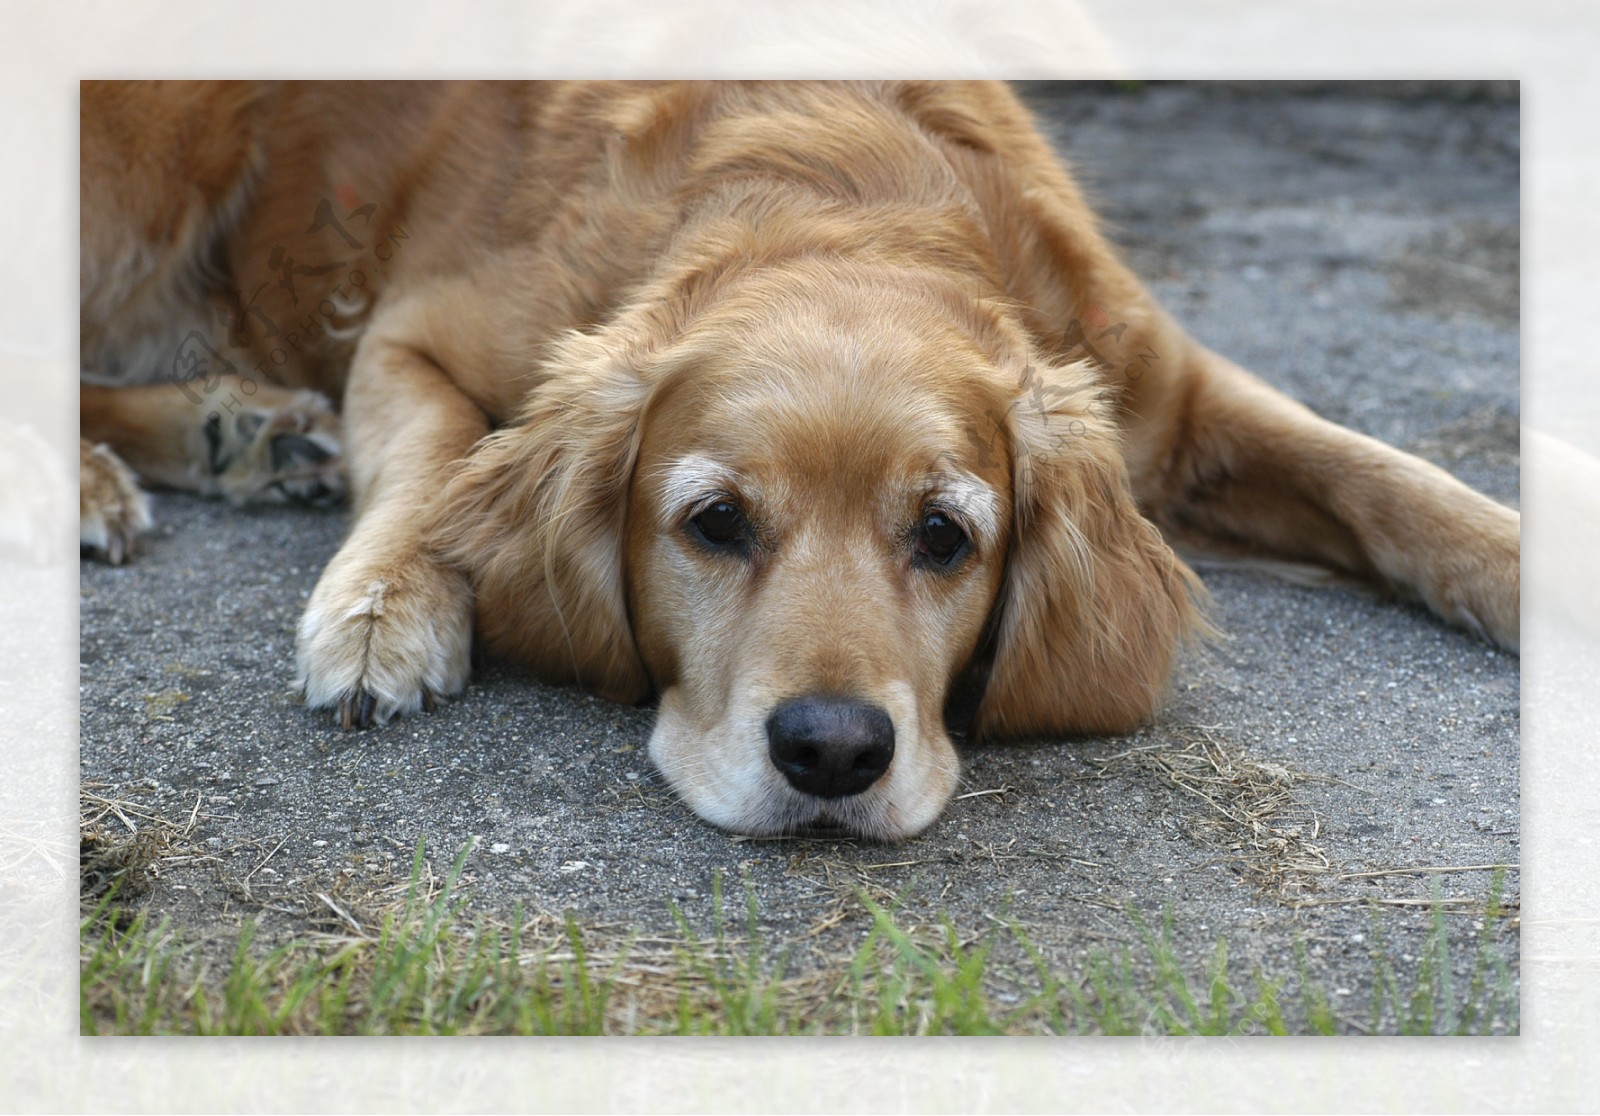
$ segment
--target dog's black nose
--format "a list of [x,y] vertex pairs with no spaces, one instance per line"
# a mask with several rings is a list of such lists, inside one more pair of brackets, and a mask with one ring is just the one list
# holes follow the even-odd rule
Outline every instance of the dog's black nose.
[[809,696],[783,701],[769,717],[767,727],[771,760],[793,787],[805,793],[824,798],[839,798],[863,793],[887,771],[894,753],[894,729],[892,720],[881,707],[846,698],[829,696]]

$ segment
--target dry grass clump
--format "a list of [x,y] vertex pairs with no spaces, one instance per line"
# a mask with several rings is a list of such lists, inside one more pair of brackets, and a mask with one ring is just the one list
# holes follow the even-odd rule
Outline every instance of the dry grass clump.
[[115,890],[125,900],[147,893],[162,861],[194,855],[188,843],[198,823],[197,813],[182,823],[171,821],[130,796],[138,792],[123,790],[116,798],[99,792],[111,790],[105,784],[87,783],[80,788],[80,900],[91,905]]
[[1189,829],[1196,838],[1224,849],[1229,863],[1253,884],[1283,900],[1293,901],[1315,886],[1318,878],[1331,870],[1325,851],[1316,843],[1321,831],[1321,820],[1314,810],[1295,798],[1295,787],[1319,777],[1250,756],[1245,749],[1224,739],[1208,726],[1191,726],[1176,730],[1169,739],[1100,757],[1087,757],[1103,778],[1121,769],[1150,775],[1201,805],[1201,812],[1190,820]]

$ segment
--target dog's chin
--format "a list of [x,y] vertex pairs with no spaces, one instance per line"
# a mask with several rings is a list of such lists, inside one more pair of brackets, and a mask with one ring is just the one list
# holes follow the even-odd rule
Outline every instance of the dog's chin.
[[892,842],[910,836],[871,811],[837,809],[826,803],[814,806],[797,808],[791,806],[775,810],[766,816],[723,825],[729,831],[742,836],[761,838],[801,838],[823,840]]
[[824,799],[798,793],[786,787],[776,786],[753,802],[747,798],[736,811],[720,810],[685,795],[685,800],[701,817],[734,834],[758,838],[803,838],[827,840],[852,840],[891,843],[914,837],[928,827],[943,809],[943,800],[923,804],[909,820],[882,787],[852,798]]
[[874,808],[849,799],[827,800],[802,796],[800,810],[791,812],[792,818],[783,832],[783,836],[841,840],[862,839],[872,841],[894,841],[910,835],[899,832],[885,821],[886,810],[881,806]]
[[731,834],[754,838],[809,838],[892,842],[916,835],[937,816],[944,801],[922,803],[914,826],[903,823],[903,815],[887,785],[875,786],[864,794],[846,798],[826,799],[802,793],[788,786],[775,770],[743,779],[680,778],[688,773],[676,765],[656,762],[679,799],[702,819]]

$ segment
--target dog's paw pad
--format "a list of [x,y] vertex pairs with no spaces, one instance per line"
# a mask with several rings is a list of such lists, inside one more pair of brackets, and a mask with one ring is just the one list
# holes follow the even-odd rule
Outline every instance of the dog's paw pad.
[[121,565],[134,553],[139,537],[151,529],[152,523],[148,497],[139,487],[132,471],[107,445],[85,446],[80,456],[80,552],[113,565]]
[[252,501],[301,503],[325,506],[341,501],[347,489],[338,419],[327,399],[316,392],[272,390],[273,398],[265,398],[265,388],[258,398],[231,415],[216,411],[207,416],[204,430],[209,466],[221,493],[238,506]]

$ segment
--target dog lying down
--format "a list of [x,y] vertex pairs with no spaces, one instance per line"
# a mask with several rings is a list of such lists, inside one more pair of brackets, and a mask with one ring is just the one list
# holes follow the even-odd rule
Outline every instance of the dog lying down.
[[323,573],[299,627],[297,662],[306,702],[348,729],[419,713],[465,686],[473,637],[549,681],[576,682],[620,703],[660,697],[649,753],[676,791],[706,820],[744,834],[825,831],[894,840],[929,826],[958,784],[951,723],[988,738],[1128,731],[1157,711],[1178,647],[1205,630],[1200,586],[1168,542],[1367,580],[1509,648],[1518,644],[1519,518],[1431,465],[1324,421],[1185,336],[1112,253],[1071,180],[1006,87],[986,84],[281,84],[88,82],[82,86],[83,545],[113,562],[130,552],[149,515],[124,463],[146,481],[246,500],[334,498],[348,481],[356,508],[349,536]]

